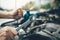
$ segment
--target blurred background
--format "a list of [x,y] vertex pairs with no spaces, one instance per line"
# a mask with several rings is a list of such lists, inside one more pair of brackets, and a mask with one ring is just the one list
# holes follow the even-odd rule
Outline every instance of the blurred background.
[[39,7],[42,9],[49,9],[53,6],[54,7],[55,6],[54,1],[55,0],[22,0],[24,1],[20,0],[0,0],[0,11],[2,7],[2,9],[10,10],[17,9],[17,8],[21,8],[25,10],[27,10],[33,7],[34,7],[33,10],[37,10],[38,6]]

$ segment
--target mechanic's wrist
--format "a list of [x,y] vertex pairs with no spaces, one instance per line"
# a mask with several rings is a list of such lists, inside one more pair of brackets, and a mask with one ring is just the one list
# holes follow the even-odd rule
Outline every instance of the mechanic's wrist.
[[12,14],[7,14],[7,17],[5,18],[13,19],[14,18]]
[[0,18],[13,18],[12,12],[10,12],[0,11]]

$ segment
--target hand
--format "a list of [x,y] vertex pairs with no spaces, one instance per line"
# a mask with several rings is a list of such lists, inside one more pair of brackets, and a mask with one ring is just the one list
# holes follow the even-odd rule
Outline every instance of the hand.
[[9,15],[8,13],[8,18],[17,19],[22,17],[23,16],[23,12],[21,8],[20,8],[16,10],[13,10]]
[[22,17],[23,16],[23,12],[21,8],[18,9],[11,14],[12,15],[11,18],[17,19]]
[[0,40],[13,40],[13,37],[18,34],[17,33],[17,32],[15,28],[11,27],[5,27],[1,29],[0,30]]

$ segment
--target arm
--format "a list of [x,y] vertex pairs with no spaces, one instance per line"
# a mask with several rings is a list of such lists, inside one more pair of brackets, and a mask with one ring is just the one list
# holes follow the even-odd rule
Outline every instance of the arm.
[[0,11],[0,18],[21,18],[23,16],[23,12],[22,9],[19,8],[19,9],[11,11],[6,12],[8,11]]
[[0,18],[12,18],[12,14],[11,16],[12,12],[10,12],[0,11]]

